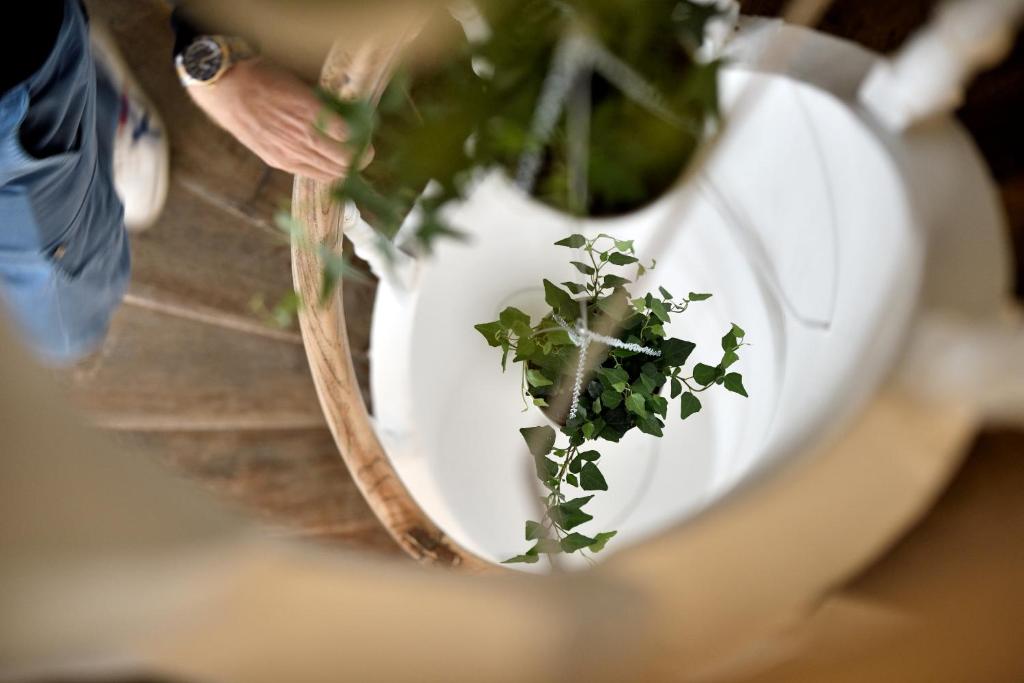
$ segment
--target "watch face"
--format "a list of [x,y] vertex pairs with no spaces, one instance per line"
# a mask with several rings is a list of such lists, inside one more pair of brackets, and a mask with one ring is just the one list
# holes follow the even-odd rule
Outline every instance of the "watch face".
[[182,63],[187,74],[193,79],[204,82],[213,79],[223,66],[224,54],[219,44],[211,38],[201,38],[189,45],[182,57]]

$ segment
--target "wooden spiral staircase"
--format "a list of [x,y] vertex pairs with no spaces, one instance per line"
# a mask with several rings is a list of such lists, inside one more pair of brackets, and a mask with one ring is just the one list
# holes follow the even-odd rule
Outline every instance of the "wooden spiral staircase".
[[[159,0],[89,0],[92,16],[108,24],[169,127],[174,154],[169,205],[159,224],[132,239],[134,274],[129,294],[102,349],[70,371],[58,373],[74,400],[98,426],[153,454],[222,495],[247,506],[285,534],[393,554],[401,553],[367,506],[337,452],[313,387],[300,334],[269,325],[251,306],[256,294],[271,303],[292,288],[289,246],[273,225],[272,216],[292,195],[292,177],[270,169],[209,121],[187,99],[170,68],[171,38],[167,25],[168,8]],[[1018,47],[1010,63],[979,81],[962,116],[980,143],[1001,185],[1019,246],[1024,238],[1024,152],[1008,140],[1024,107],[1024,48]],[[926,16],[930,2],[890,3],[838,1],[822,26],[879,50],[892,49]],[[368,333],[374,286],[352,282],[344,287],[344,308],[355,369],[366,399]],[[1019,433],[989,434],[979,449],[1009,454],[1024,449]],[[769,0],[743,2],[746,12],[772,14],[781,3]]]
[[[250,507],[286,534],[388,552],[399,552],[354,487],[323,420],[298,330],[282,330],[268,323],[251,305],[256,295],[271,304],[291,289],[290,247],[271,220],[291,196],[292,176],[271,169],[213,124],[189,101],[171,69],[171,40],[167,6],[158,0],[88,2],[92,17],[109,25],[144,88],[159,108],[171,136],[173,173],[167,209],[155,227],[132,238],[133,278],[125,304],[117,314],[103,349],[59,377],[77,403],[97,425],[146,450],[219,493]],[[372,285],[358,284],[346,288],[346,308],[354,314],[349,336],[360,377],[365,378]]]

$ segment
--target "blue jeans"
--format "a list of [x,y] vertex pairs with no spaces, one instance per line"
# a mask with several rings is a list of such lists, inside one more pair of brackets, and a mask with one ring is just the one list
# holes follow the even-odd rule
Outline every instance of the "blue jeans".
[[29,79],[0,96],[0,303],[31,348],[46,362],[63,365],[93,351],[104,339],[113,312],[123,298],[130,272],[130,259],[121,203],[114,189],[112,174],[113,141],[118,121],[121,94],[109,76],[96,65],[90,50],[88,20],[78,0],[65,0],[65,16],[55,46],[44,65]]

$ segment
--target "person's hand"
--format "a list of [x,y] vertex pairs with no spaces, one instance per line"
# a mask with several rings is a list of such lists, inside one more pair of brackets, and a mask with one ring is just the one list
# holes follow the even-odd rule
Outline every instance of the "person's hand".
[[[325,119],[325,131],[318,130],[316,123],[324,108],[310,87],[291,74],[261,59],[242,60],[212,86],[194,86],[187,89],[193,100],[218,124],[229,132],[270,166],[295,174],[330,182],[346,174],[352,157],[352,151],[345,143],[345,125],[335,114]],[[362,157],[363,166],[373,157],[371,148]]]

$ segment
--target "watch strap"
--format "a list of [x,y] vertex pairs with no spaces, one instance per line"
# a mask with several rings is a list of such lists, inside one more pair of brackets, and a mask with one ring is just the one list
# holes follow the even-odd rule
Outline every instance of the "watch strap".
[[177,55],[175,59],[176,70],[183,85],[187,87],[200,86],[210,86],[217,82],[238,62],[256,57],[259,52],[244,39],[236,36],[212,35],[205,35],[194,38],[193,42],[200,40],[212,40],[219,46],[222,56],[222,63],[217,72],[209,79],[199,80],[190,75],[184,64],[185,54],[188,47]]

